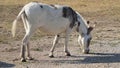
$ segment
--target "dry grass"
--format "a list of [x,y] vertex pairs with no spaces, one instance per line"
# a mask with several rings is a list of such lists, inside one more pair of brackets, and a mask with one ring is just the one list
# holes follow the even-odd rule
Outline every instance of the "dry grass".
[[[51,4],[62,4],[71,6],[74,10],[78,11],[82,14],[85,19],[96,21],[100,21],[100,20],[104,21],[105,20],[109,20],[113,19],[115,21],[120,22],[120,0],[73,0],[75,1],[71,0],[37,0],[35,1]],[[15,18],[20,10],[21,10],[22,6],[34,0],[18,0],[20,1],[16,0],[0,0],[0,24],[1,22],[0,27],[0,43],[3,42],[1,43],[5,42],[6,43],[12,39],[11,36],[11,32],[10,34],[11,30],[12,22]],[[22,39],[22,38],[24,34],[24,29],[19,28],[22,27],[23,27],[23,24],[21,24],[17,27],[19,27],[18,31],[17,32],[17,37],[14,39],[17,40]],[[32,38],[35,39],[42,36],[40,34],[39,35],[39,30],[34,34],[37,35]],[[99,28],[104,25],[101,23],[97,25],[99,25],[100,26],[96,26]],[[99,32],[101,32],[101,30],[96,31]],[[101,34],[98,33],[99,37]],[[106,24],[108,24],[107,22]]]
[[[102,9],[106,9],[115,7],[119,7],[120,5],[119,6],[120,1],[118,0],[73,0],[75,1],[71,0],[35,0],[36,1],[50,4],[60,4],[69,5],[77,10],[86,11],[86,12],[91,11],[98,11]],[[20,1],[16,0],[1,0],[0,3],[2,5],[23,5],[28,3],[32,1],[34,1],[34,0],[18,0]]]
[[[1,61],[0,62],[2,66],[6,66],[10,64],[5,64],[8,63],[15,64],[15,68],[23,68],[34,67],[39,66],[45,68],[45,67],[54,66],[50,68],[55,68],[58,66],[63,66],[63,68],[67,68],[68,67],[73,68],[76,66],[77,68],[81,67],[82,68],[88,67],[93,68],[103,68],[108,67],[115,68],[119,68],[120,65],[119,64],[120,61],[118,60],[120,49],[119,51],[120,37],[120,0],[35,0],[37,1],[50,4],[62,4],[71,6],[74,10],[79,11],[83,17],[87,20],[94,21],[98,22],[97,23],[96,27],[92,33],[93,37],[90,48],[91,56],[90,54],[86,55],[80,53],[81,51],[82,50],[78,48],[77,40],[77,36],[76,34],[72,35],[71,36],[69,43],[69,49],[72,54],[76,56],[77,57],[62,57],[64,52],[63,53],[59,51],[62,51],[64,43],[63,36],[62,38],[57,46],[56,52],[55,54],[56,58],[52,59],[46,58],[47,55],[48,57],[48,51],[52,45],[53,36],[52,38],[51,36],[42,38],[40,40],[38,39],[42,36],[39,30],[34,34],[31,39],[32,39],[30,42],[31,46],[30,46],[33,57],[37,59],[37,60],[30,62],[32,61],[25,63],[19,63],[17,57],[19,55],[20,49],[21,40],[23,37],[25,33],[25,31],[23,27],[23,24],[20,20],[18,23],[17,33],[15,38],[12,38],[11,31],[12,23],[15,18],[23,6],[28,3],[34,0],[0,0],[0,49],[0,59]],[[55,62],[51,63],[51,59],[52,61],[56,61],[57,60],[59,62]],[[2,63],[3,60],[6,63]],[[100,55],[98,54],[97,56],[97,53],[100,53]],[[43,62],[40,61],[44,60],[43,61]],[[93,54],[95,53],[96,55]]]

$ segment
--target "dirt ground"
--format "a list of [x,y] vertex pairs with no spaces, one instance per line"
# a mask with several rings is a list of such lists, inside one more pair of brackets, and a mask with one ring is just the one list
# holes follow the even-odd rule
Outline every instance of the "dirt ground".
[[[7,13],[7,14],[1,11],[2,13],[0,17],[1,22],[2,22],[0,26],[0,33],[1,37],[0,42],[0,68],[119,68],[120,66],[120,18],[120,13],[119,15],[117,14],[116,15],[112,14],[112,10],[115,8],[109,9],[107,9],[103,11],[93,12],[87,12],[81,13],[85,18],[86,19],[91,21],[92,22],[97,22],[97,24],[93,32],[92,33],[93,38],[91,42],[90,49],[90,53],[88,54],[82,54],[80,47],[78,44],[77,40],[78,34],[76,33],[72,33],[69,41],[69,45],[68,47],[70,52],[72,56],[69,57],[65,56],[63,49],[64,41],[64,36],[62,36],[55,50],[54,54],[55,58],[49,58],[48,56],[50,48],[52,45],[52,41],[54,38],[54,36],[40,36],[40,38],[38,34],[35,34],[30,42],[31,53],[34,60],[28,61],[24,63],[20,62],[20,58],[19,56],[20,50],[21,40],[24,34],[24,30],[19,28],[17,32],[18,35],[17,36],[15,39],[11,38],[10,29],[11,27],[11,23],[8,26],[9,22],[12,22],[16,15],[21,8],[21,6],[19,6],[14,8],[14,7],[5,10],[9,11],[10,9],[14,9],[13,10]],[[14,10],[15,12],[18,7],[19,9],[19,10],[18,9],[16,14],[12,13]],[[13,18],[9,17],[6,16],[11,14]],[[114,9],[119,9],[117,11],[120,9],[120,6]],[[1,16],[5,15],[5,19]],[[1,6],[0,9],[3,9]],[[105,12],[110,11],[107,13]],[[6,19],[9,18],[9,20]],[[22,32],[23,32],[22,35],[21,32]],[[5,38],[2,37],[4,36]],[[118,12],[114,12],[116,13]],[[7,26],[5,26],[6,24]],[[20,37],[19,35],[20,34]],[[36,35],[38,36],[35,36]]]

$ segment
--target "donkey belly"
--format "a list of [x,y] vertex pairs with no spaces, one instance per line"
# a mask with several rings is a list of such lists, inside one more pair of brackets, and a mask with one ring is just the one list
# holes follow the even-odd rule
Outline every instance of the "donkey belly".
[[52,20],[48,18],[48,20],[46,21],[44,21],[44,25],[40,26],[40,30],[44,33],[53,35],[65,32],[69,25],[69,20],[61,17],[62,18],[56,18],[53,20]]

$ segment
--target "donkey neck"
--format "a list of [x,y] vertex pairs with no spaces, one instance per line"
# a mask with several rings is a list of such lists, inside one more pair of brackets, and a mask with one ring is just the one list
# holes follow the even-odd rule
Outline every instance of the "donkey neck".
[[79,14],[78,15],[80,24],[79,28],[80,26],[80,33],[85,35],[86,34],[88,33],[88,27],[89,27],[85,19]]

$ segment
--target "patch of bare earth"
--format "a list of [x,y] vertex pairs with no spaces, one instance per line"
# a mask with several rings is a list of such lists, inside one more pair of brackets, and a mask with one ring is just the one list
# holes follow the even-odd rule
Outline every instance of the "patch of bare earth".
[[[52,45],[53,36],[44,36],[42,37],[37,34],[35,34],[30,42],[31,54],[34,59],[35,60],[28,61],[24,63],[20,62],[20,57],[19,57],[21,41],[19,40],[22,39],[24,32],[24,30],[20,31],[21,29],[19,28],[17,32],[18,36],[14,39],[9,36],[11,36],[9,26],[8,28],[1,25],[7,24],[13,20],[14,19],[17,13],[12,15],[9,19],[8,21],[3,19],[2,19],[1,15],[0,18],[1,22],[3,22],[0,26],[0,37],[3,39],[0,39],[0,68],[40,68],[119,68],[120,66],[120,26],[120,20],[119,18],[120,16],[111,15],[112,13],[112,9],[109,9],[109,10],[94,12],[87,12],[81,13],[85,18],[94,22],[94,21],[98,22],[93,32],[92,33],[93,38],[90,47],[90,54],[82,54],[80,47],[78,44],[77,39],[78,35],[75,33],[72,34],[70,39],[69,41],[69,45],[68,47],[70,52],[72,56],[69,57],[65,56],[63,49],[64,43],[64,37],[62,36],[59,42],[56,47],[54,54],[55,57],[54,58],[50,58],[48,57],[49,51]],[[7,11],[9,10],[11,11],[7,13],[11,13],[16,10],[15,9],[19,8],[20,10],[21,6],[20,7],[18,6],[8,9],[4,9],[7,10]],[[3,17],[5,15],[5,19],[7,19],[7,15],[10,15],[3,12],[2,15]],[[103,13],[107,11],[110,11],[110,14],[108,13],[109,14]],[[14,18],[10,18],[13,17],[14,17]]]

